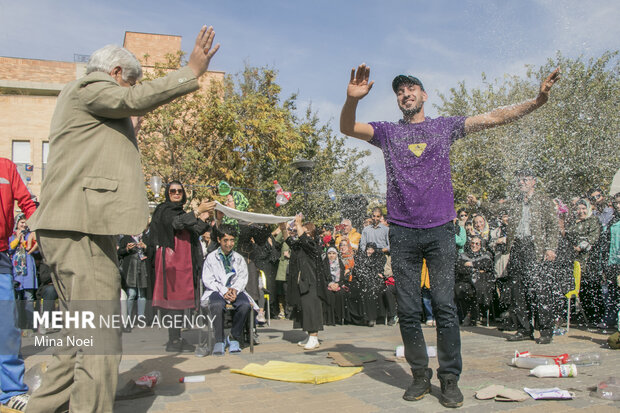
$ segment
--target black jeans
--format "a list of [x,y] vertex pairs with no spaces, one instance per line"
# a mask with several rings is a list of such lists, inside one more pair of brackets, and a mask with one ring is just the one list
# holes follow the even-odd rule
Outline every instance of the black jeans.
[[518,332],[524,335],[532,335],[534,327],[530,322],[534,316],[536,326],[540,331],[541,336],[551,337],[553,331],[555,311],[555,298],[558,294],[558,285],[555,281],[553,265],[537,260],[534,244],[531,240],[525,240],[515,239],[511,248],[510,257],[506,271],[512,282],[511,294],[512,292],[511,312]]
[[426,229],[409,228],[391,224],[389,231],[390,246],[392,257],[392,266],[396,284],[398,312],[401,333],[405,349],[405,356],[413,370],[426,369],[428,365],[427,350],[421,326],[422,315],[421,278],[423,259],[426,259],[429,275],[433,314],[436,321],[438,358],[439,364],[438,375],[453,374],[459,376],[462,370],[461,347],[459,326],[454,299],[454,268],[456,256],[455,234],[452,221],[440,226]]
[[[57,294],[54,286],[50,283],[39,287],[38,294],[43,301],[42,310],[44,313],[53,311],[55,307],[55,300],[58,299],[58,294]],[[50,316],[51,319],[51,313]]]

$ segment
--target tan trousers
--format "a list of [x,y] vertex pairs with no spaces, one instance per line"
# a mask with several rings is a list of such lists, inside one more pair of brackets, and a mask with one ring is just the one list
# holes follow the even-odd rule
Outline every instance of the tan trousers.
[[[64,411],[68,408],[70,412],[112,412],[118,378],[118,368],[122,354],[120,328],[101,328],[100,316],[107,317],[120,312],[120,276],[117,263],[116,242],[115,236],[85,234],[76,232],[39,230],[37,234],[41,250],[53,273],[53,281],[59,297],[61,311],[95,313],[94,329],[71,326],[62,329],[61,335],[65,341],[63,347],[56,347],[53,359],[44,375],[41,387],[32,394],[26,412],[49,412]],[[90,338],[90,345],[79,347],[66,339]]]

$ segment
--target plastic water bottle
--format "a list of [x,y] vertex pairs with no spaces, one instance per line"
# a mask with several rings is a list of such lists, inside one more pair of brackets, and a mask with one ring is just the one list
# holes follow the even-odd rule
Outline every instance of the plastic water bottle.
[[599,365],[601,364],[601,355],[598,353],[579,353],[577,354],[573,354],[569,356],[568,363],[572,363],[572,364],[584,366]]
[[333,188],[328,190],[328,195],[331,201],[335,201],[336,199],[336,194]]
[[290,199],[291,195],[290,192],[285,192],[279,184],[277,180],[274,180],[274,189],[276,193],[276,207],[279,207],[286,204]]
[[203,382],[207,381],[205,375],[197,375],[193,376],[189,376],[181,377],[179,380],[180,383],[194,383]]
[[39,388],[41,384],[43,375],[47,369],[47,364],[44,362],[40,362],[35,365],[25,372],[23,378],[23,382],[29,387],[28,393],[30,394]]
[[159,371],[152,371],[134,381],[137,385],[141,385],[146,386],[150,388],[154,387],[161,379],[161,372]]
[[395,356],[401,358],[405,357],[404,346],[405,345],[399,345],[398,347],[397,345],[395,352]]
[[616,377],[609,377],[608,379],[599,383],[597,387],[597,391],[591,393],[591,395],[605,399],[609,400],[620,401],[620,379]]
[[562,365],[540,365],[531,370],[530,369],[530,374],[535,376],[539,378],[544,378],[551,377],[555,378],[562,377],[576,377],[578,373],[577,372],[577,366],[573,364],[566,364]]
[[512,365],[521,368],[533,369],[538,366],[548,365],[552,366],[557,364],[556,363],[553,358],[535,357],[519,357],[512,359]]

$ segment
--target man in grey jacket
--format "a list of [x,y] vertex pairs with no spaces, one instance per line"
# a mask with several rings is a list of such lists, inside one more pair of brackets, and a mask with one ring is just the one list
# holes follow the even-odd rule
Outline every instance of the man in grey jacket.
[[[516,173],[520,195],[500,206],[507,211],[510,218],[506,230],[506,246],[510,255],[506,271],[512,283],[511,292],[511,315],[517,327],[517,333],[507,339],[511,341],[534,340],[531,320],[533,315],[537,317],[540,333],[539,344],[551,344],[554,318],[554,291],[558,287],[554,274],[552,262],[555,261],[559,237],[558,221],[553,202],[541,189],[536,187],[537,180],[533,171],[529,169],[522,169]],[[470,195],[468,199],[474,204],[478,203],[475,197]],[[491,206],[484,204],[480,205],[483,210],[488,210]]]
[[[59,296],[61,310],[71,312],[90,311],[96,315],[95,322],[99,321],[99,315],[108,316],[119,314],[120,278],[116,255],[116,234],[135,234],[144,231],[148,218],[148,206],[136,135],[137,118],[168,102],[199,89],[198,79],[206,70],[219,45],[213,46],[214,28],[204,26],[198,34],[188,65],[161,78],[137,84],[142,75],[141,65],[134,55],[126,49],[111,45],[95,51],[87,64],[87,75],[68,84],[61,93],[51,122],[48,167],[42,186],[41,207],[29,220],[30,227],[37,231],[40,247],[53,272],[53,282]],[[70,403],[71,411],[112,412],[121,352],[120,328],[79,328],[71,323],[66,323],[62,332],[67,344],[58,348],[40,387],[31,397],[28,408],[31,412],[57,411]],[[76,346],[75,341],[91,337],[90,346]]]

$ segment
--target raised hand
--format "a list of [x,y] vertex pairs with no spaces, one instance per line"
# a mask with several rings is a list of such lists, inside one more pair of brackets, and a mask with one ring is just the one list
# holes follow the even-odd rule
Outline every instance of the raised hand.
[[347,88],[347,96],[351,98],[357,99],[361,99],[367,95],[371,89],[374,83],[374,81],[369,82],[370,68],[364,64],[361,64],[357,69],[357,71],[354,69],[351,70],[351,76],[350,81]]
[[218,50],[220,46],[219,43],[212,47],[215,33],[211,25],[207,30],[207,26],[203,26],[198,35],[189,59],[188,65],[197,77],[199,77],[207,71],[211,59]]
[[543,104],[548,101],[550,91],[555,82],[560,79],[561,73],[560,67],[557,67],[541,84],[539,94],[537,98],[538,102]]

